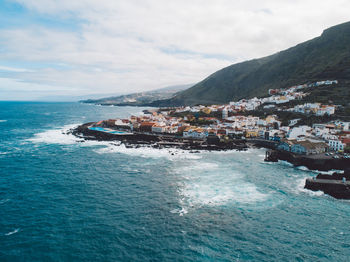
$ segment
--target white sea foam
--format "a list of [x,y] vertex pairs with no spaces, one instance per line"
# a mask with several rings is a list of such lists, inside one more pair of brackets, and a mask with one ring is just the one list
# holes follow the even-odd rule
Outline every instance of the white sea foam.
[[14,230],[5,234],[5,236],[9,236],[18,232],[19,232],[20,228],[18,228]]
[[174,214],[179,214],[179,216],[182,216],[188,213],[188,210],[186,208],[182,207],[180,208],[171,210],[170,212]]
[[305,171],[311,171],[305,166],[300,166],[296,167],[297,169]]
[[279,159],[278,164],[291,167],[293,167],[295,166],[287,161],[281,160],[280,161]]
[[222,182],[220,183],[188,183],[180,190],[180,194],[186,199],[187,199],[190,205],[197,205],[201,206],[203,205],[216,206],[225,205],[229,203],[229,202],[240,205],[243,204],[253,204],[264,201],[268,199],[269,195],[259,192],[254,184],[242,181],[238,182],[239,183],[235,184]]
[[66,133],[71,129],[76,127],[80,124],[74,124],[72,125],[66,125],[61,128],[46,130],[48,131],[41,132],[34,135],[34,137],[27,140],[33,143],[37,143],[56,144],[61,144],[65,145],[74,144],[83,141],[83,139],[80,139],[73,135]]
[[333,170],[326,171],[312,170],[314,173],[318,173],[331,175],[336,172],[337,173],[342,173],[343,171],[344,170],[340,170],[332,169]]
[[0,123],[7,122],[7,120],[0,120]]
[[[185,172],[189,172],[197,170],[201,170],[206,171],[216,169],[219,167],[217,163],[207,162],[203,162],[195,161],[197,162],[192,162],[187,165],[183,165],[176,170],[177,172],[182,174]],[[185,164],[184,162],[183,164]]]
[[344,171],[342,170],[338,170],[334,169],[327,171],[314,170],[310,169],[305,166],[297,166],[299,167],[295,167],[300,170],[307,171],[319,174],[319,173],[323,174],[327,174],[331,175],[336,172],[338,173],[342,173]]
[[301,193],[305,193],[311,196],[320,196],[325,195],[324,192],[320,191],[315,191],[309,190],[304,188],[305,184],[305,180],[307,180],[305,178],[297,180],[297,186],[295,191],[297,194]]
[[159,149],[150,147],[142,146],[138,148],[127,148],[124,144],[116,145],[110,143],[106,144],[100,144],[105,146],[105,147],[94,150],[97,154],[116,153],[126,154],[128,155],[147,158],[168,158],[169,160],[184,159],[200,159],[202,155],[198,154],[190,153],[189,151],[185,151],[178,149],[173,148],[165,149]]
[[179,184],[179,189],[178,189],[180,205],[185,209],[194,207],[209,206],[222,206],[230,204],[240,207],[257,205],[271,198],[271,193],[263,193],[252,183],[247,182],[245,179],[245,175],[239,172],[232,170],[232,166],[226,162],[221,162],[216,163],[210,162],[205,162],[201,159],[196,161],[188,161],[177,167],[175,171],[182,177],[182,181]]
[[0,152],[0,155],[4,155],[9,154],[9,152]]

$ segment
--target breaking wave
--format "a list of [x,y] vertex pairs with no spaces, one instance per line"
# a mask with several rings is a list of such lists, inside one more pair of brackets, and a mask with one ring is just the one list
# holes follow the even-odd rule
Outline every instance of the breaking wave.
[[19,232],[20,229],[18,228],[14,230],[5,234],[5,236],[9,236],[14,234],[18,232]]
[[85,141],[82,139],[80,139],[73,135],[69,133],[69,130],[74,128],[78,126],[80,124],[75,124],[71,125],[66,125],[61,128],[46,130],[46,131],[35,134],[33,138],[32,138],[26,140],[35,143],[56,144],[60,144],[64,145],[75,144],[75,143]]
[[93,151],[99,154],[114,153],[128,154],[127,155],[146,158],[168,158],[169,160],[184,159],[201,159],[201,153],[191,153],[188,151],[183,151],[185,150],[171,148],[167,149],[159,149],[150,147],[142,146],[138,148],[132,148],[134,147],[128,148],[123,144],[117,145],[109,143],[107,144],[103,144],[107,147],[100,148]]
[[324,192],[320,191],[315,191],[309,190],[304,188],[305,184],[305,180],[307,180],[305,178],[297,180],[297,184],[296,191],[297,194],[304,193],[305,193],[311,196],[321,196],[325,195]]

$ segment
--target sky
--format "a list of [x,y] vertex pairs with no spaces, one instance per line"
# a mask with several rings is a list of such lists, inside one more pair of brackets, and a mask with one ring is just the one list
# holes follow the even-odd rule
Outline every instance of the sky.
[[269,55],[320,35],[324,29],[349,20],[350,1],[346,0],[177,0],[170,1],[153,0],[0,0],[0,100],[33,100],[54,97],[111,94],[121,94],[146,91],[168,86],[186,84],[199,82],[212,73],[222,68],[238,62]]

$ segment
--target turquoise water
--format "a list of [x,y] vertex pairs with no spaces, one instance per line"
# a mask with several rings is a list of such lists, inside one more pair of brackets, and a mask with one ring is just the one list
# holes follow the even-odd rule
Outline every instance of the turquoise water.
[[273,163],[264,163],[264,150],[250,150],[246,152],[224,152],[192,154],[175,150],[133,149],[105,142],[84,142],[63,132],[81,123],[116,117],[124,117],[142,112],[143,108],[121,107],[102,107],[73,103],[28,103],[0,102],[0,261],[349,261],[350,251],[350,202],[334,199],[319,192],[312,192],[302,189],[305,178],[318,174],[303,168],[295,169],[285,162]]
[[114,131],[110,130],[100,127],[89,127],[90,130],[92,130],[104,132],[114,134],[125,134],[128,132],[120,131]]

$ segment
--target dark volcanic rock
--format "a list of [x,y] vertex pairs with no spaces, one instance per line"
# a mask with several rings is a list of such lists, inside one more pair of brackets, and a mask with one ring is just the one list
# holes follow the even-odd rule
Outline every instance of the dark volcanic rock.
[[313,156],[299,155],[293,154],[289,152],[283,151],[279,151],[275,150],[271,153],[276,159],[287,161],[291,163],[295,166],[304,166],[308,168],[309,169],[314,170],[327,171],[335,169],[338,170],[343,170],[347,169],[350,165],[350,159],[348,158],[340,158],[336,159],[332,158],[318,158]]
[[350,199],[350,181],[350,175],[348,171],[343,172],[345,173],[334,173],[331,175],[318,174],[316,178],[306,180],[304,188],[314,191],[322,191],[326,194],[338,199]]
[[229,150],[235,149],[236,150],[246,150],[247,146],[243,140],[239,140],[228,142],[221,142],[218,140],[212,140],[208,143],[202,140],[198,140],[184,139],[179,137],[173,136],[162,136],[150,134],[139,133],[135,133],[128,135],[118,135],[92,130],[91,131],[88,127],[95,123],[88,123],[81,125],[71,131],[72,134],[78,137],[86,140],[109,141],[119,141],[124,144],[128,147],[133,147],[150,146],[156,148],[177,148],[187,150],[210,150],[214,151]]

